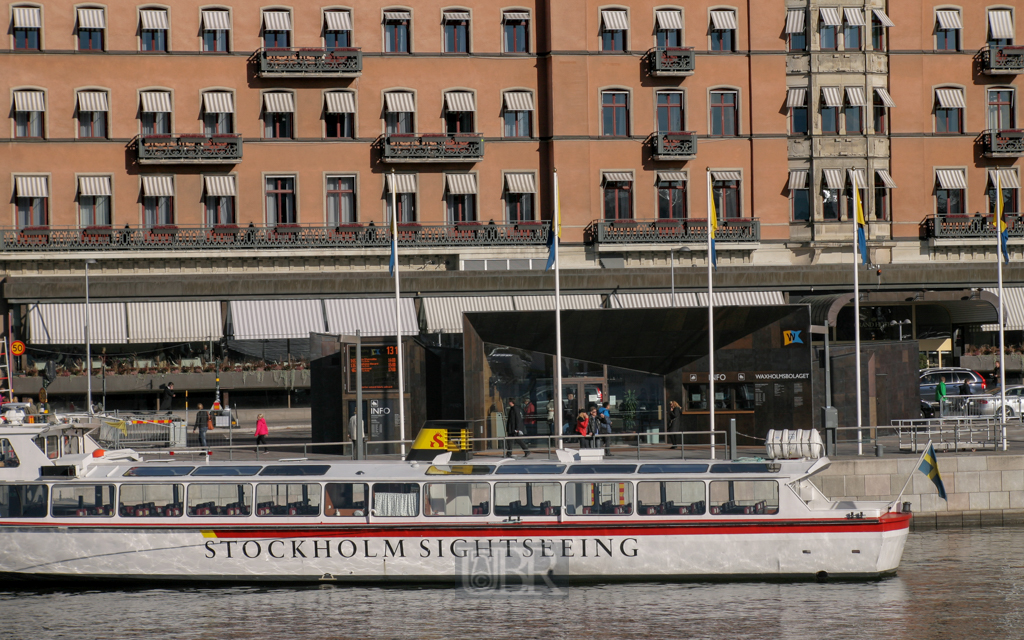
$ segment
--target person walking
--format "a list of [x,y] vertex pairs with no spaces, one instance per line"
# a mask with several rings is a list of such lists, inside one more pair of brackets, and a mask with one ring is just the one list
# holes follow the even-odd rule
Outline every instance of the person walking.
[[592,405],[589,412],[588,419],[592,441],[592,448],[601,448],[602,444],[602,440],[604,440],[604,447],[606,455],[610,454],[607,438],[602,438],[600,434],[610,433],[610,425],[606,426],[603,414],[596,405]]
[[[682,423],[683,416],[680,404],[674,400],[670,401],[669,422],[668,428],[670,432],[680,432],[683,430]],[[672,442],[672,449],[679,449],[682,445],[682,434],[674,434],[670,436],[670,442]]]
[[163,411],[170,412],[172,408],[173,398],[175,397],[174,390],[174,382],[169,382],[160,386],[162,392],[160,406],[160,410]]
[[197,412],[193,430],[198,432],[199,446],[203,447],[207,447],[207,432],[209,429],[210,413],[204,409],[203,403],[199,403],[197,406]]
[[524,457],[528,457],[530,453],[529,446],[526,440],[510,440],[509,437],[520,437],[525,436],[524,425],[524,419],[522,411],[517,405],[514,398],[508,399],[508,409],[506,415],[506,430],[507,432],[505,457],[512,457],[512,449],[514,444],[518,442],[524,453]]
[[[263,412],[257,415],[257,421],[255,434],[256,440],[256,451],[259,452],[259,447],[261,444],[265,446],[267,444],[266,439],[269,433],[269,431]],[[265,447],[264,453],[268,451]]]
[[935,389],[935,398],[938,405],[938,410],[941,417],[943,406],[942,408],[943,399],[947,396],[946,379],[943,375]]

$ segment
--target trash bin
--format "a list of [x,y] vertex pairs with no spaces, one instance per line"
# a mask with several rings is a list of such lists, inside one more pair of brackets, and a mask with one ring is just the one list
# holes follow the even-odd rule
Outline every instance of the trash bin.
[[875,447],[875,453],[876,457],[883,457],[884,449],[883,445],[881,444],[876,444]]

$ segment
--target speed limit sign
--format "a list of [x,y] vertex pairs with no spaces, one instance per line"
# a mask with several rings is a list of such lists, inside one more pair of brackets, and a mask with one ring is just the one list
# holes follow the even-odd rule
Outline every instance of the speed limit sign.
[[24,354],[26,350],[26,345],[22,341],[18,340],[11,343],[11,351],[14,356],[20,356]]

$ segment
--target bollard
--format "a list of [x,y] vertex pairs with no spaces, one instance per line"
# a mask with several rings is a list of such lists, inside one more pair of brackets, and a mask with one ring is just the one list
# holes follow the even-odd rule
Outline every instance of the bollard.
[[737,443],[736,422],[736,418],[730,418],[729,431],[729,456],[730,460],[734,460],[738,457],[737,452]]
[[884,448],[882,444],[876,444],[875,447],[875,453],[876,457],[883,457],[883,452]]

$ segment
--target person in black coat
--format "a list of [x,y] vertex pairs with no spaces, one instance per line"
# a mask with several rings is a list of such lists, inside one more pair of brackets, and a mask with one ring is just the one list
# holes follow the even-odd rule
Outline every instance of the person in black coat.
[[[514,398],[508,399],[508,410],[506,416],[506,428],[508,437],[520,437],[525,435],[524,426],[524,419],[522,411],[517,405]],[[524,457],[529,456],[530,451],[526,440],[506,440],[506,457],[511,457],[513,445],[518,442],[524,453]]]
[[[675,400],[670,401],[669,421],[668,430],[671,432],[679,432],[683,430],[683,413],[680,405]],[[679,448],[682,443],[682,434],[670,435],[669,439],[672,444],[673,449]]]

